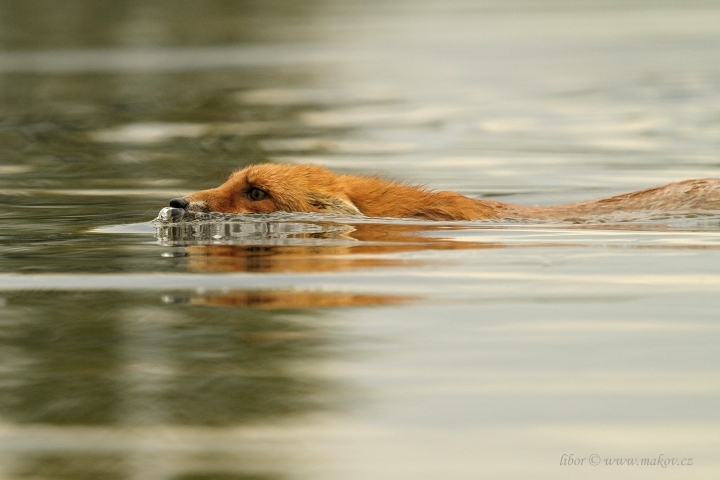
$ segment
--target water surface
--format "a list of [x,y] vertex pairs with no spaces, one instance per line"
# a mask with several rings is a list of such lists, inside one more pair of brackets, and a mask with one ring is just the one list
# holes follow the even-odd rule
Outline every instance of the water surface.
[[[150,223],[170,198],[220,184],[234,169],[256,162],[314,163],[347,173],[376,174],[482,198],[545,205],[595,198],[683,179],[720,176],[720,11],[713,2],[443,2],[385,2],[360,6],[344,2],[206,2],[178,6],[155,2],[77,2],[37,12],[26,3],[0,2],[0,201],[0,476],[7,478],[237,479],[400,478],[711,478],[720,472],[719,396],[720,220],[719,215],[665,215],[596,219],[580,223],[514,222],[428,222],[285,214],[231,217],[177,224]],[[657,459],[651,466],[607,465],[615,458]],[[657,458],[693,459],[691,466],[659,466]],[[560,465],[569,454],[586,459],[581,466]]]

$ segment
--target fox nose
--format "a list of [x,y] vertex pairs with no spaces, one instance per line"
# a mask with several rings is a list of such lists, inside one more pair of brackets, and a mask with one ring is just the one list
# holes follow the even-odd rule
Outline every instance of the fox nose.
[[189,203],[188,201],[183,198],[175,198],[170,200],[169,205],[174,208],[186,209],[188,207]]

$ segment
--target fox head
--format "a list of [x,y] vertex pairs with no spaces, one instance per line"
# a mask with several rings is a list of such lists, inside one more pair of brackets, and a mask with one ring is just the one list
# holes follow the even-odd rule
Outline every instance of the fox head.
[[171,200],[169,206],[191,212],[214,212],[234,214],[272,213],[277,211],[329,213],[343,215],[361,215],[377,217],[410,218],[432,220],[464,220],[500,218],[508,208],[499,202],[472,199],[455,192],[444,191],[434,192],[419,186],[409,185],[371,176],[341,175],[317,166],[307,165],[291,165],[261,164],[247,167],[231,175],[225,183],[216,188],[200,191],[184,197]]
[[184,197],[171,200],[170,206],[198,212],[245,213],[267,213],[279,211],[292,212],[313,212],[352,215],[361,213],[348,197],[340,176],[320,167],[308,165],[286,165],[262,164],[248,167],[232,174],[225,183],[216,188],[200,191]]

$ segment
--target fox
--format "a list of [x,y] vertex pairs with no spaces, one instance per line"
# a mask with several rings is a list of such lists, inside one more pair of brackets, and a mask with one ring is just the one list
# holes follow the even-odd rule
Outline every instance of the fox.
[[711,178],[687,180],[610,197],[587,201],[547,206],[532,206],[468,197],[454,191],[439,191],[374,176],[338,174],[318,165],[255,164],[235,172],[220,186],[170,200],[169,207],[186,212],[216,212],[230,214],[252,214],[278,212],[298,212],[441,221],[500,220],[567,220],[619,213],[654,212],[711,212],[720,210],[720,179]]

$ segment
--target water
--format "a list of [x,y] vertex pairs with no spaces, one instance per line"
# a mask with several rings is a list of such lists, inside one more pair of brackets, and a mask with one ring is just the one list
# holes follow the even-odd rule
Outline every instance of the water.
[[[678,180],[720,176],[720,10],[715,2],[390,2],[358,4],[335,0],[324,2],[199,2],[168,5],[162,2],[72,2],[38,11],[28,3],[0,2],[0,197],[0,478],[242,479],[405,478],[713,478],[720,472],[719,395],[720,215],[655,215],[637,218],[610,217],[579,223],[517,222],[426,222],[296,214],[215,218],[177,224],[151,223],[170,198],[218,185],[235,169],[259,161],[321,164],[339,172],[374,174],[485,198],[543,205],[601,197]],[[630,458],[649,465],[607,465],[608,461]]]

